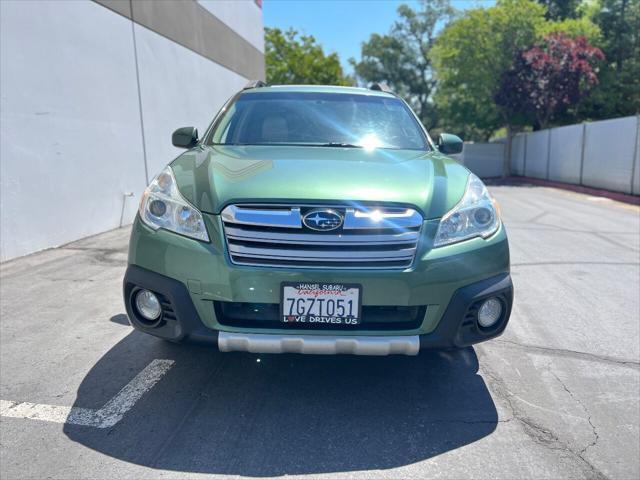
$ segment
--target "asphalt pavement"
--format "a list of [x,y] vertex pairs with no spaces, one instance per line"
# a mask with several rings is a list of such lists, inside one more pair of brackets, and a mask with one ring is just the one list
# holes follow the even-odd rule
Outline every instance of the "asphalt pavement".
[[121,283],[126,264],[128,229],[120,229],[0,265],[0,475],[2,479],[49,478],[201,478],[211,476],[342,478],[550,478],[640,479],[640,209],[607,199],[542,187],[521,185],[490,187],[500,203],[511,246],[515,304],[508,330],[498,339],[461,351],[425,352],[416,357],[373,357],[224,354],[206,346],[170,344],[131,330],[121,300]]

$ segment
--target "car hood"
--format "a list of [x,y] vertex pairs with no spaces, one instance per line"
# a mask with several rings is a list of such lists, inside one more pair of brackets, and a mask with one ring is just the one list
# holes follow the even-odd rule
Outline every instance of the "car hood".
[[200,146],[181,155],[171,163],[180,190],[184,197],[203,212],[218,214],[227,204],[252,202],[315,203],[357,202],[378,203],[393,203],[417,208],[426,219],[441,217],[460,200],[464,192],[469,172],[455,161],[439,153],[408,150],[377,149],[372,151],[356,148],[273,146]]

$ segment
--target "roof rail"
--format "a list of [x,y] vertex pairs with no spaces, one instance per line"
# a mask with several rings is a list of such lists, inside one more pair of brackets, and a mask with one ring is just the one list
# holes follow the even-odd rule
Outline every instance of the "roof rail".
[[244,90],[255,88],[266,87],[269,86],[264,81],[260,80],[252,80],[243,87],[243,91]]
[[389,86],[385,83],[372,83],[369,87],[370,90],[379,91],[387,93],[394,94],[394,93]]

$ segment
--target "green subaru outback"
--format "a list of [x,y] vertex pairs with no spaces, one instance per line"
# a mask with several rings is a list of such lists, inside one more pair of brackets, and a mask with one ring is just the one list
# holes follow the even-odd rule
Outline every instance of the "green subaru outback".
[[173,145],[187,149],[156,176],[145,191],[131,233],[128,266],[124,280],[124,299],[130,320],[135,329],[172,341],[195,340],[217,345],[220,350],[271,353],[354,354],[364,355],[417,354],[421,349],[463,347],[501,335],[509,319],[513,297],[507,237],[496,204],[480,179],[447,155],[461,152],[463,143],[457,136],[441,134],[435,144],[407,104],[384,86],[374,85],[370,89],[320,86],[270,86],[254,81],[227,102],[201,138],[194,127],[180,128],[173,135]]

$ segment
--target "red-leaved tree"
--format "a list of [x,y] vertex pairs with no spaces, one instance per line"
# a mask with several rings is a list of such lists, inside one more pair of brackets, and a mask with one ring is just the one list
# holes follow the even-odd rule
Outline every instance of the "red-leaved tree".
[[597,62],[604,60],[604,55],[600,49],[589,44],[585,37],[572,38],[563,33],[553,33],[544,38],[542,42],[516,55],[513,67],[502,75],[498,91],[494,99],[507,116],[514,118],[528,118],[533,120],[538,128],[546,128],[556,115],[563,113],[570,107],[575,105],[588,94],[590,87],[597,83]]

